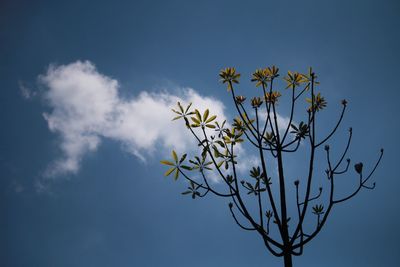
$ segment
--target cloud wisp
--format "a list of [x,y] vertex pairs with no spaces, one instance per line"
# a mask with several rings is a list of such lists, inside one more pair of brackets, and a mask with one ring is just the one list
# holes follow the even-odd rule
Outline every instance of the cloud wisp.
[[189,88],[178,89],[175,95],[167,92],[151,93],[143,91],[131,99],[124,99],[118,94],[119,86],[118,81],[98,72],[95,66],[89,61],[78,61],[67,65],[50,66],[47,72],[39,77],[40,82],[46,87],[44,97],[51,111],[43,114],[50,130],[60,136],[59,147],[63,156],[50,164],[45,172],[45,176],[50,177],[78,172],[83,158],[86,154],[97,150],[103,138],[108,138],[119,142],[126,151],[145,161],[148,156],[159,150],[165,151],[173,148],[181,152],[188,147],[196,147],[194,139],[182,124],[176,125],[171,122],[172,117],[171,108],[175,106],[178,101],[185,103],[193,102],[198,110],[204,110],[209,107],[212,113],[217,115],[223,121],[226,117],[224,113],[224,105],[214,98],[202,96],[194,90]]

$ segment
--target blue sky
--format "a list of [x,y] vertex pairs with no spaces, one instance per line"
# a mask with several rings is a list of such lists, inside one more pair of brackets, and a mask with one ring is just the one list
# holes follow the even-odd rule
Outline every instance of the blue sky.
[[[305,248],[304,255],[294,259],[295,266],[397,266],[400,237],[398,153],[400,149],[398,138],[399,92],[398,80],[400,52],[399,20],[400,7],[397,1],[214,1],[24,1],[3,1],[0,5],[0,116],[2,124],[0,135],[0,266],[26,266],[279,266],[282,261],[269,254],[256,234],[242,231],[234,224],[224,199],[209,197],[194,201],[179,194],[187,188],[187,183],[163,177],[164,168],[158,161],[166,156],[171,147],[190,147],[192,143],[170,119],[169,106],[177,100],[196,101],[199,107],[211,105],[219,115],[232,119],[235,113],[226,89],[218,81],[218,73],[223,67],[234,66],[242,73],[241,91],[250,97],[258,92],[249,82],[251,73],[257,68],[275,64],[280,68],[282,74],[288,70],[306,71],[312,65],[319,77],[321,91],[328,101],[328,108],[321,123],[321,131],[328,129],[340,110],[339,100],[347,98],[349,105],[343,125],[331,145],[338,149],[343,146],[346,129],[352,125],[355,133],[350,155],[354,162],[363,161],[367,169],[374,163],[382,146],[386,149],[383,161],[373,178],[377,185],[374,191],[363,190],[353,199],[335,208],[326,226],[316,239]],[[288,160],[289,173],[296,175],[303,165],[302,157]],[[354,186],[355,175],[340,177],[349,182],[343,189],[343,195]],[[287,107],[284,102],[279,106],[281,117],[288,116]],[[120,114],[111,120],[105,115],[111,111]]]

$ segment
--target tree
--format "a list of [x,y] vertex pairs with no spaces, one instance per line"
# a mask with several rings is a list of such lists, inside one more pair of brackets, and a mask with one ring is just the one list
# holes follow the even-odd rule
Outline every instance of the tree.
[[[197,140],[201,153],[186,163],[187,153],[180,157],[172,150],[172,161],[164,160],[160,163],[170,166],[165,175],[173,174],[176,180],[181,174],[189,183],[188,190],[182,193],[195,199],[204,197],[210,193],[220,197],[230,199],[228,206],[233,219],[241,229],[258,233],[262,238],[265,245],[269,252],[278,257],[283,257],[285,267],[293,266],[292,257],[301,255],[305,245],[315,238],[324,226],[333,207],[354,197],[363,189],[374,189],[375,183],[369,185],[369,180],[379,164],[383,155],[383,149],[381,149],[379,158],[370,172],[364,175],[362,162],[354,164],[355,173],[358,177],[358,184],[352,193],[339,198],[335,193],[335,183],[337,176],[347,173],[350,165],[350,159],[345,159],[352,139],[352,128],[349,129],[347,143],[335,162],[332,159],[330,146],[326,144],[339,128],[348,104],[346,100],[341,100],[342,110],[338,120],[331,131],[319,141],[316,135],[318,119],[322,110],[327,107],[327,100],[315,89],[319,83],[315,74],[310,67],[307,74],[289,71],[283,79],[286,83],[286,91],[290,91],[290,113],[289,122],[283,126],[278,124],[277,104],[282,95],[273,88],[279,76],[279,69],[273,66],[254,71],[251,81],[262,91],[262,96],[253,97],[250,102],[253,112],[249,111],[245,104],[246,96],[236,95],[235,84],[239,84],[240,74],[233,68],[226,68],[220,72],[221,82],[227,85],[238,114],[229,128],[226,121],[218,122],[216,115],[211,115],[208,109],[203,112],[191,108],[191,104],[184,108],[178,101],[178,108],[172,111],[178,115],[172,120],[183,120],[187,128]],[[290,208],[288,204],[288,178],[285,172],[285,157],[290,154],[300,152],[307,161],[304,177],[293,181],[294,207]],[[260,166],[252,166],[247,175],[238,172],[238,148],[246,139],[257,152]],[[329,190],[324,190],[322,185],[316,193],[312,193],[315,184],[316,170],[317,151],[323,151],[327,167],[325,171],[325,186]],[[294,117],[296,107],[301,96],[308,94],[310,98],[306,98],[306,121],[296,123]],[[221,184],[210,183],[209,170],[218,174],[225,189],[220,191]],[[309,215],[315,216],[315,225],[310,229],[310,224],[305,222]],[[277,179],[272,179],[273,168],[277,168]],[[200,177],[196,178],[188,174],[196,170]],[[289,216],[290,211],[296,215]],[[311,202],[318,203],[312,206]],[[273,181],[277,180],[277,186]]]

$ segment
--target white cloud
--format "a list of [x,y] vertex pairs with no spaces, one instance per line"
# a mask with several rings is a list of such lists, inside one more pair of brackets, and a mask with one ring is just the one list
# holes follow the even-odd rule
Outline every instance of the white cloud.
[[137,96],[131,99],[124,99],[118,95],[119,84],[116,80],[99,73],[91,62],[87,61],[83,62],[78,61],[67,65],[50,66],[46,74],[40,76],[40,81],[47,87],[44,96],[51,109],[49,113],[43,114],[50,130],[59,134],[61,139],[59,146],[64,156],[50,164],[45,174],[50,177],[68,173],[75,173],[79,170],[81,160],[87,153],[96,151],[101,143],[102,138],[109,138],[120,142],[125,150],[144,160],[156,151],[174,148],[178,151],[187,150],[188,147],[196,147],[194,138],[190,134],[182,123],[171,123],[172,114],[171,109],[179,101],[186,103],[193,102],[198,110],[203,110],[207,107],[222,120],[226,118],[224,114],[224,105],[214,98],[202,96],[191,88],[177,89],[176,96],[167,92],[155,93],[142,92]]
[[[45,87],[44,97],[51,111],[42,114],[52,132],[59,134],[59,147],[63,155],[51,163],[45,171],[45,177],[49,178],[71,173],[77,173],[81,166],[81,160],[89,153],[95,152],[100,146],[102,139],[107,138],[118,142],[125,151],[134,155],[141,160],[145,161],[156,153],[158,157],[163,157],[173,149],[181,154],[185,152],[196,153],[197,142],[181,121],[170,121],[174,115],[171,111],[179,100],[183,105],[192,102],[194,107],[198,108],[202,113],[208,107],[211,113],[217,115],[220,122],[227,118],[223,103],[211,97],[202,96],[192,88],[175,88],[172,93],[167,91],[155,92],[142,91],[136,96],[129,99],[119,96],[119,81],[98,72],[95,66],[89,61],[78,61],[67,65],[50,66],[47,72],[38,78]],[[250,167],[259,165],[258,157],[249,153],[244,147],[238,145],[237,150],[239,162],[238,170],[243,173],[247,173]],[[41,180],[36,183],[37,191],[46,191],[48,187],[48,180]],[[278,116],[278,121],[280,128],[289,120],[282,116]],[[209,178],[214,181],[220,180],[217,174],[210,174]],[[212,130],[208,132],[209,136]]]

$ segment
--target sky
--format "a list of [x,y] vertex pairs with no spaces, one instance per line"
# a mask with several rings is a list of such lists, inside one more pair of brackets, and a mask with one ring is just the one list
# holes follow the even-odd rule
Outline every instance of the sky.
[[[294,266],[396,266],[400,259],[400,233],[398,152],[400,148],[398,137],[399,91],[400,4],[396,0],[332,1],[119,1],[42,1],[2,0],[0,6],[0,178],[0,265],[7,267],[32,266],[105,266],[282,266],[282,260],[269,254],[258,235],[241,229],[235,224],[229,212],[227,200],[213,196],[193,200],[181,194],[188,186],[185,180],[162,176],[166,169],[158,161],[170,157],[170,150],[194,152],[197,145],[179,122],[172,122],[173,114],[170,110],[179,101],[192,104],[201,110],[207,108],[220,119],[232,120],[236,114],[226,87],[219,82],[218,72],[223,68],[234,66],[242,75],[238,90],[249,98],[259,93],[249,79],[256,68],[278,65],[282,77],[288,70],[304,72],[312,65],[320,82],[319,89],[329,103],[318,126],[322,136],[332,128],[340,112],[340,100],[345,98],[349,102],[344,121],[330,145],[334,153],[344,147],[348,128],[353,127],[353,140],[350,150],[351,163],[362,161],[366,171],[371,169],[383,147],[386,153],[372,179],[377,184],[375,190],[363,190],[351,200],[334,207],[327,224],[317,237],[306,246],[303,256],[294,258]],[[307,163],[304,154],[287,160],[288,192],[293,194],[293,181]],[[245,175],[248,167],[257,160],[248,145],[240,148],[241,161],[240,174]],[[351,165],[350,174],[340,177],[343,186],[338,193],[343,197],[356,186],[357,178]],[[283,100],[278,110],[282,123],[289,117],[289,106]],[[317,162],[317,182],[324,184],[325,161]],[[287,94],[282,81],[279,86],[284,98]],[[212,176],[214,186],[221,186],[217,178]]]

